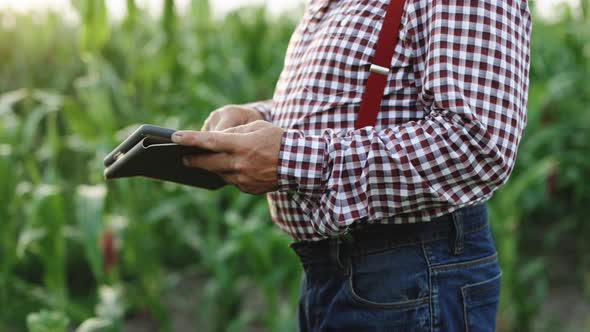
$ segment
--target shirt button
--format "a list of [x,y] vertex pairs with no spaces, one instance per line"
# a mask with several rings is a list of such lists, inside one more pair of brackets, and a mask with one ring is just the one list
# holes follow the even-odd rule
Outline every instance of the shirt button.
[[339,26],[345,26],[347,23],[348,25],[349,19],[348,17],[345,17],[341,19],[339,24],[341,25]]

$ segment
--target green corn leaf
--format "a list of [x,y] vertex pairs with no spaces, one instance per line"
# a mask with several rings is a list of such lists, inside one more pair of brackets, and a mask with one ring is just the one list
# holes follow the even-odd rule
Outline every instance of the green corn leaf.
[[0,94],[0,116],[13,110],[13,106],[27,97],[29,94],[28,90],[24,89],[20,89],[8,92]]
[[54,312],[43,310],[37,313],[32,313],[27,316],[27,326],[29,332],[66,332],[69,320],[63,313],[59,312]]
[[96,53],[102,49],[110,36],[110,32],[106,5],[104,0],[72,0],[73,7],[77,9],[81,19],[81,25],[79,35],[79,41],[80,49],[84,52],[92,54]]
[[89,186],[87,185],[82,185],[78,187],[76,194],[76,205],[77,223],[80,230],[82,245],[92,271],[97,280],[100,281],[104,280],[103,263],[101,249],[99,243],[100,238],[103,227],[103,215],[104,203],[106,195],[106,188],[102,185]]
[[83,322],[74,332],[113,332],[112,328],[113,326],[112,322],[107,319],[101,318],[90,318]]

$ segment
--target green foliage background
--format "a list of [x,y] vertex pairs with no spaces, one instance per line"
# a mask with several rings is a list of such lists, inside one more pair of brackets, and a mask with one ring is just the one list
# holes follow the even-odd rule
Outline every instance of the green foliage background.
[[[149,321],[152,329],[182,331],[168,296],[176,288],[198,300],[188,309],[193,331],[295,330],[295,309],[300,273],[296,257],[290,251],[288,238],[272,227],[263,198],[242,194],[231,188],[210,192],[144,180],[104,182],[102,178],[102,157],[140,123],[155,123],[170,127],[198,128],[211,110],[226,104],[236,104],[269,98],[279,74],[286,46],[297,19],[293,16],[271,17],[260,8],[246,8],[222,18],[212,18],[207,0],[193,0],[186,13],[175,12],[173,0],[164,0],[162,17],[152,17],[130,0],[126,0],[128,15],[120,22],[110,21],[103,0],[73,0],[80,17],[80,24],[65,23],[59,13],[16,14],[8,11],[0,12],[0,330],[60,332],[79,325],[78,331],[116,331],[128,328],[131,320]],[[490,203],[490,218],[504,270],[502,305],[499,320],[501,330],[530,331],[551,288],[573,287],[590,299],[590,247],[586,205],[590,200],[590,85],[585,82],[590,73],[590,1],[583,0],[580,12],[564,11],[554,23],[535,20],[533,41],[528,125],[513,176]],[[113,237],[116,251],[111,254],[103,245]]]

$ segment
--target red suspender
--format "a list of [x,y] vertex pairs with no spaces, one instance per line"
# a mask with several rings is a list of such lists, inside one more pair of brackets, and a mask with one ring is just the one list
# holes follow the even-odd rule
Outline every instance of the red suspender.
[[405,0],[391,0],[386,13],[378,38],[368,80],[363,94],[359,113],[355,125],[355,130],[367,126],[374,126],[379,112],[385,89],[390,71],[391,63],[395,47],[398,41],[401,22]]

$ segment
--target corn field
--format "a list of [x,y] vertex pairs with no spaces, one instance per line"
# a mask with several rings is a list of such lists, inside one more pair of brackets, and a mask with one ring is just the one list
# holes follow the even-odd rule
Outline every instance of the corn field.
[[[270,16],[261,8],[245,8],[221,18],[213,17],[207,0],[193,0],[185,12],[177,11],[173,0],[164,0],[162,15],[154,18],[132,0],[126,0],[127,15],[119,21],[110,19],[103,0],[72,0],[80,19],[77,23],[65,22],[59,12],[19,13],[0,11],[0,331],[62,332],[75,331],[295,331],[297,298],[301,271],[287,237],[272,226],[264,198],[243,194],[232,188],[211,192],[141,179],[104,182],[102,158],[141,122],[176,128],[199,128],[209,112],[221,106],[271,98],[290,35],[297,21],[297,15]],[[590,0],[582,0],[579,12],[564,8],[552,22],[536,19],[534,24],[528,123],[512,178],[490,201],[490,218],[503,270],[503,296],[498,320],[501,331],[590,331],[590,312],[572,325],[568,308],[551,316],[541,314],[558,289],[571,289],[580,304],[590,306],[590,223],[586,222],[590,190],[590,65]]]

